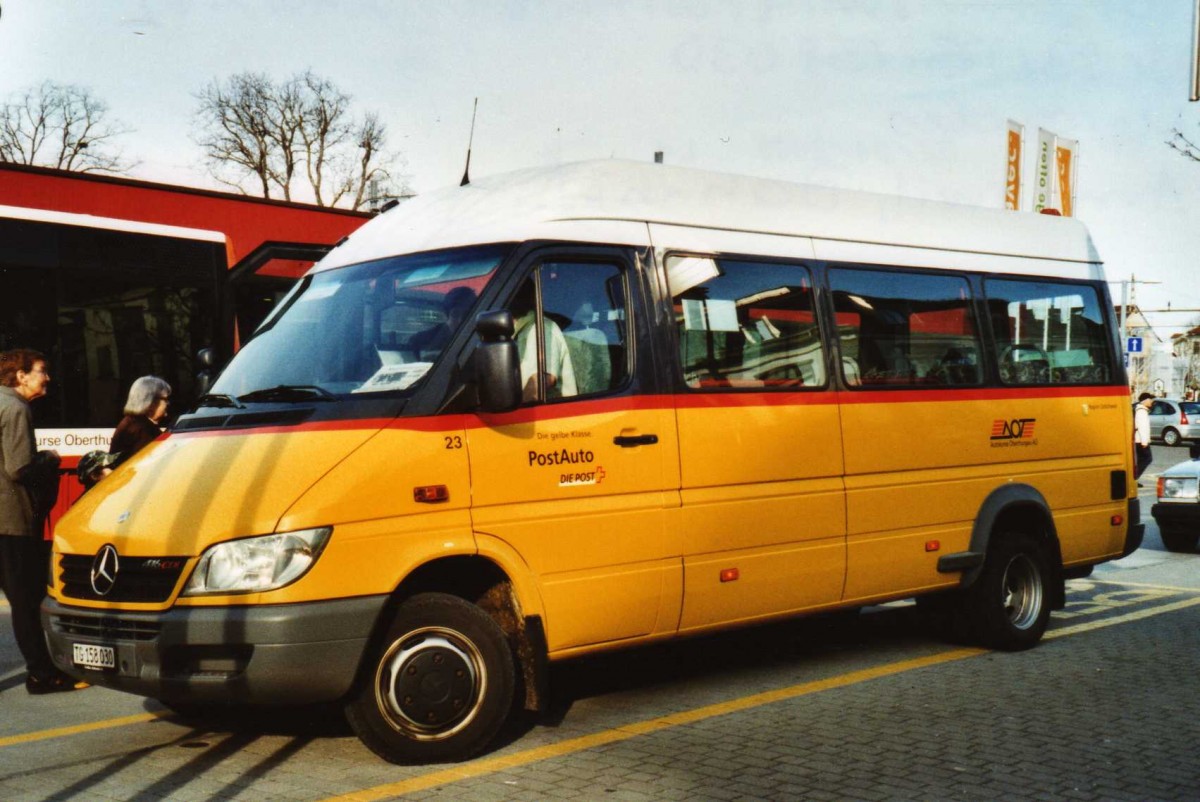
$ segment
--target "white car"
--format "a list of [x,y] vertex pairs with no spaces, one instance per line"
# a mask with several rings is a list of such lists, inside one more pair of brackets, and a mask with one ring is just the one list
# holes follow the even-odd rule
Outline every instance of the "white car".
[[1174,552],[1193,552],[1200,540],[1200,446],[1192,446],[1192,459],[1172,466],[1160,475],[1157,482],[1157,502],[1150,511],[1158,525],[1163,543],[1168,550]]

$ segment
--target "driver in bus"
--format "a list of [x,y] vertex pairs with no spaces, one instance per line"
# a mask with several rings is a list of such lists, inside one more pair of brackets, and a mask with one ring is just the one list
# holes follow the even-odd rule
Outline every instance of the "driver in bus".
[[[536,401],[538,389],[536,378],[538,363],[536,328],[533,324],[536,318],[534,283],[530,280],[524,283],[512,301],[511,312],[514,319],[515,339],[519,355],[523,402]],[[548,316],[544,314],[543,321],[545,349],[545,371],[543,375],[547,400],[577,395],[575,376],[566,340],[559,325]]]

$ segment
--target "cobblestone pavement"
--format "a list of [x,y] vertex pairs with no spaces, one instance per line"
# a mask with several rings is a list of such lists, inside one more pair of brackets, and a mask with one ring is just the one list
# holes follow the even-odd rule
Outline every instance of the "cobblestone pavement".
[[498,800],[563,799],[612,800],[1200,800],[1200,718],[1195,713],[1200,692],[1200,555],[1167,554],[1152,525],[1144,549],[1069,585],[1069,608],[1055,614],[1046,641],[1030,651],[1011,655],[963,648],[938,640],[909,604],[874,608],[859,615],[810,620],[601,657],[555,667],[555,709],[539,720],[518,722],[485,756],[459,765],[400,767],[382,762],[360,745],[336,711],[297,711],[188,722],[152,701],[101,689],[46,697],[27,696],[4,602],[0,598],[0,802],[279,800],[299,802],[409,799]]
[[[1200,764],[1193,756],[1200,737],[1195,656],[1200,650],[1200,588],[1157,588],[1127,579],[1154,570],[1145,566],[1072,584],[1071,605],[1039,648],[1014,655],[947,646],[924,631],[913,606],[895,605],[866,612],[857,620],[817,620],[600,658],[561,667],[555,677],[561,700],[553,716],[510,731],[499,748],[472,762],[444,767],[397,767],[381,762],[360,746],[335,714],[302,713],[191,726],[151,702],[100,689],[50,697],[27,697],[10,671],[0,685],[0,800],[209,800],[436,799],[775,800],[1200,800]],[[1183,561],[1200,569],[1200,556],[1165,555],[1161,565]]]

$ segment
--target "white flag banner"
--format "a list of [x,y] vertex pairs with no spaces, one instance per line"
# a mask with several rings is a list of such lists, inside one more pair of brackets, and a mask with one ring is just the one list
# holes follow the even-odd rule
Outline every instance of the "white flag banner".
[[1079,141],[1062,138],[1056,138],[1055,155],[1056,163],[1055,190],[1058,208],[1063,216],[1072,217],[1074,213],[1075,192],[1077,184],[1079,149]]
[[1035,154],[1035,167],[1033,201],[1033,211],[1039,213],[1048,208],[1057,210],[1055,199],[1055,146],[1056,134],[1039,127],[1037,150]]
[[1020,210],[1021,205],[1022,173],[1021,175],[1024,128],[1022,124],[1009,120],[1007,124],[1007,158],[1005,188],[1005,208],[1011,210]]

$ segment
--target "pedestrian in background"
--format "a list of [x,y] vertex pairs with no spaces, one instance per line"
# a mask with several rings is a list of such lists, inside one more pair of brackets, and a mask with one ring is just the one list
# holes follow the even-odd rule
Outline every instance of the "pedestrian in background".
[[124,410],[124,416],[114,431],[110,444],[109,453],[117,457],[113,467],[127,460],[163,433],[159,423],[166,417],[172,388],[164,379],[150,375],[137,378],[131,386]]
[[45,594],[51,543],[43,537],[44,521],[57,496],[59,455],[52,451],[37,451],[30,402],[45,395],[50,378],[44,355],[31,349],[14,349],[0,353],[0,482],[0,583],[9,601],[13,632],[27,667],[26,690],[33,695],[87,688],[55,667],[48,651],[40,620],[40,606]]
[[1134,411],[1134,429],[1135,463],[1134,476],[1135,480],[1140,477],[1153,460],[1151,446],[1149,411],[1156,397],[1150,392],[1144,392],[1139,395],[1137,404]]

